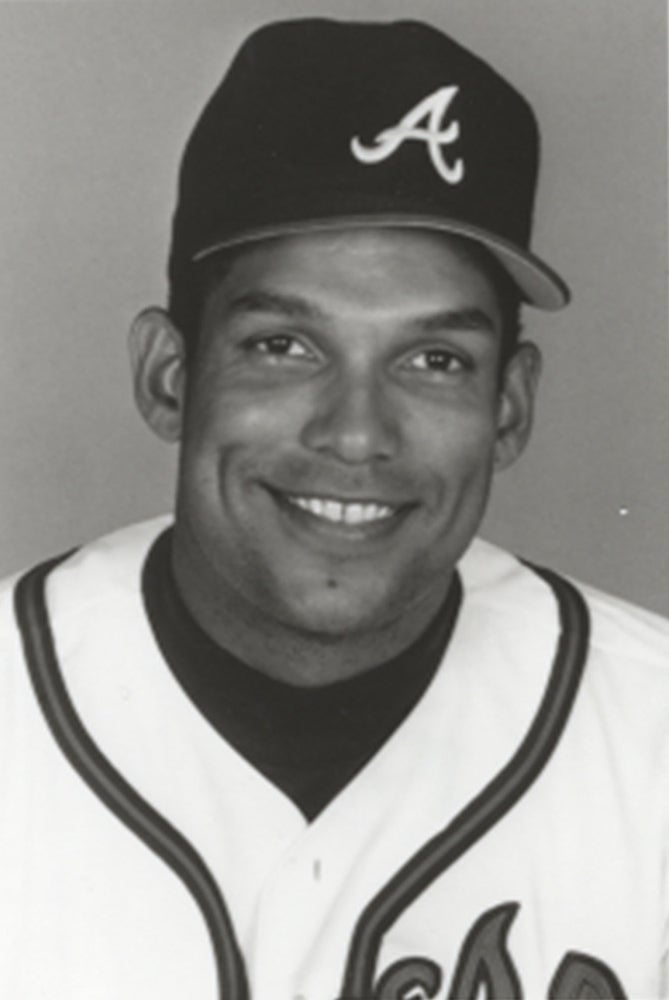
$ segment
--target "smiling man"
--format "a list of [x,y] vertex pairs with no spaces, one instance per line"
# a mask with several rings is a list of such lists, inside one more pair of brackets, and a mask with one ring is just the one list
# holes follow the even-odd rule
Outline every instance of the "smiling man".
[[182,333],[162,311],[144,312],[133,329],[139,404],[151,426],[163,437],[182,439],[182,456],[173,544],[174,571],[193,614],[217,641],[255,668],[299,685],[333,682],[373,666],[413,641],[435,615],[451,584],[455,567],[480,522],[494,466],[512,462],[528,434],[537,359],[536,347],[525,342],[505,358],[503,313],[493,265],[461,238],[418,229],[355,227],[339,232],[317,232],[262,240],[236,252],[205,301],[192,358],[184,365]]
[[195,126],[182,163],[169,267],[169,303],[140,313],[130,335],[137,405],[152,430],[181,449],[174,517],[128,528],[26,574],[3,590],[2,771],[0,995],[25,1000],[147,1000],[425,1000],[668,996],[667,955],[669,628],[660,620],[475,540],[495,471],[515,462],[529,438],[540,364],[537,346],[520,337],[520,305],[554,310],[568,304],[567,286],[528,248],[539,149],[536,121],[525,99],[484,62],[429,26],[307,20],[269,25],[250,36]]

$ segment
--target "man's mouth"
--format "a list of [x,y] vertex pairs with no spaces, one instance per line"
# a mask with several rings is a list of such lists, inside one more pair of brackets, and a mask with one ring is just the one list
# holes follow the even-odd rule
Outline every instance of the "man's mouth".
[[332,523],[354,526],[375,524],[384,521],[393,516],[397,512],[398,507],[374,501],[345,501],[313,496],[304,496],[284,495],[287,502],[295,506],[317,518]]

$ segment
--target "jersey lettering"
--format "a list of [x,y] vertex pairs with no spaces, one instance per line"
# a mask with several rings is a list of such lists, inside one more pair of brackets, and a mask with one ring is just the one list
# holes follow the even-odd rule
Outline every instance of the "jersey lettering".
[[431,161],[439,176],[450,185],[457,185],[464,179],[465,168],[463,158],[458,158],[451,164],[446,162],[442,153],[442,148],[457,141],[460,136],[460,123],[456,119],[446,125],[445,120],[451,104],[460,89],[456,86],[447,86],[439,89],[421,101],[402,118],[397,125],[383,130],[376,137],[372,146],[365,146],[357,135],[351,141],[351,152],[362,164],[375,164],[387,159],[406,141],[420,141],[426,144]]
[[[508,902],[486,911],[473,925],[462,946],[445,1000],[523,1000],[523,990],[519,974],[507,945],[509,932],[520,907],[517,902]],[[586,954],[570,951],[563,958],[548,987],[547,1000],[626,1000],[626,994],[616,974],[603,962]],[[380,977],[374,986],[373,1000],[441,1000],[443,970],[432,960],[423,956],[408,958],[395,962]]]
[[593,957],[575,952],[569,952],[562,961],[549,987],[549,1000],[561,1000],[566,997],[570,1000],[625,1000],[625,993],[617,977],[609,967]]
[[520,998],[522,994],[519,977],[507,947],[508,934],[519,907],[518,903],[507,903],[490,910],[477,920],[467,936],[461,950],[448,996],[450,1000],[476,1000],[482,994],[488,998]]
[[374,989],[374,1000],[433,1000],[441,988],[442,980],[442,973],[440,967],[433,961],[423,958],[415,958],[407,960],[401,960],[393,964],[379,979]]

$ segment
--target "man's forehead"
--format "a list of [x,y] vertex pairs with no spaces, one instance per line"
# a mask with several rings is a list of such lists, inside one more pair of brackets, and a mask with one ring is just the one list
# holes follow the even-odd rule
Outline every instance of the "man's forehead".
[[455,315],[454,325],[469,328],[492,328],[497,313],[495,286],[485,252],[463,238],[417,230],[373,229],[357,228],[306,234],[263,241],[233,251],[212,273],[210,300],[216,310],[229,316],[256,313],[274,314],[302,320],[327,320],[330,316],[360,313],[410,321],[437,329],[448,324],[448,313]]
[[223,251],[202,262],[201,266],[212,279],[221,278],[244,271],[250,273],[271,268],[277,272],[294,268],[308,268],[319,274],[325,268],[360,264],[371,268],[387,266],[397,259],[406,265],[413,263],[411,270],[421,274],[427,262],[437,267],[454,263],[488,274],[493,265],[490,253],[472,239],[449,233],[436,232],[426,228],[367,225],[363,226],[343,224],[322,229],[249,241]]

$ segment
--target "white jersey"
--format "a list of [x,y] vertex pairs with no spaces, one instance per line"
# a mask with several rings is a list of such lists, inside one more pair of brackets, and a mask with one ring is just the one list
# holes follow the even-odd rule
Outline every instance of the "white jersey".
[[446,655],[426,693],[385,744],[313,822],[227,743],[186,696],[160,654],[143,607],[139,578],[146,554],[165,519],[121,531],[72,555],[47,575],[43,602],[40,572],[22,581],[15,607],[14,585],[6,585],[0,603],[0,997],[19,1000],[364,1000],[667,997],[669,790],[669,625],[656,617],[584,588],[585,603],[571,586],[536,573],[497,548],[475,541],[460,567],[465,596]]

